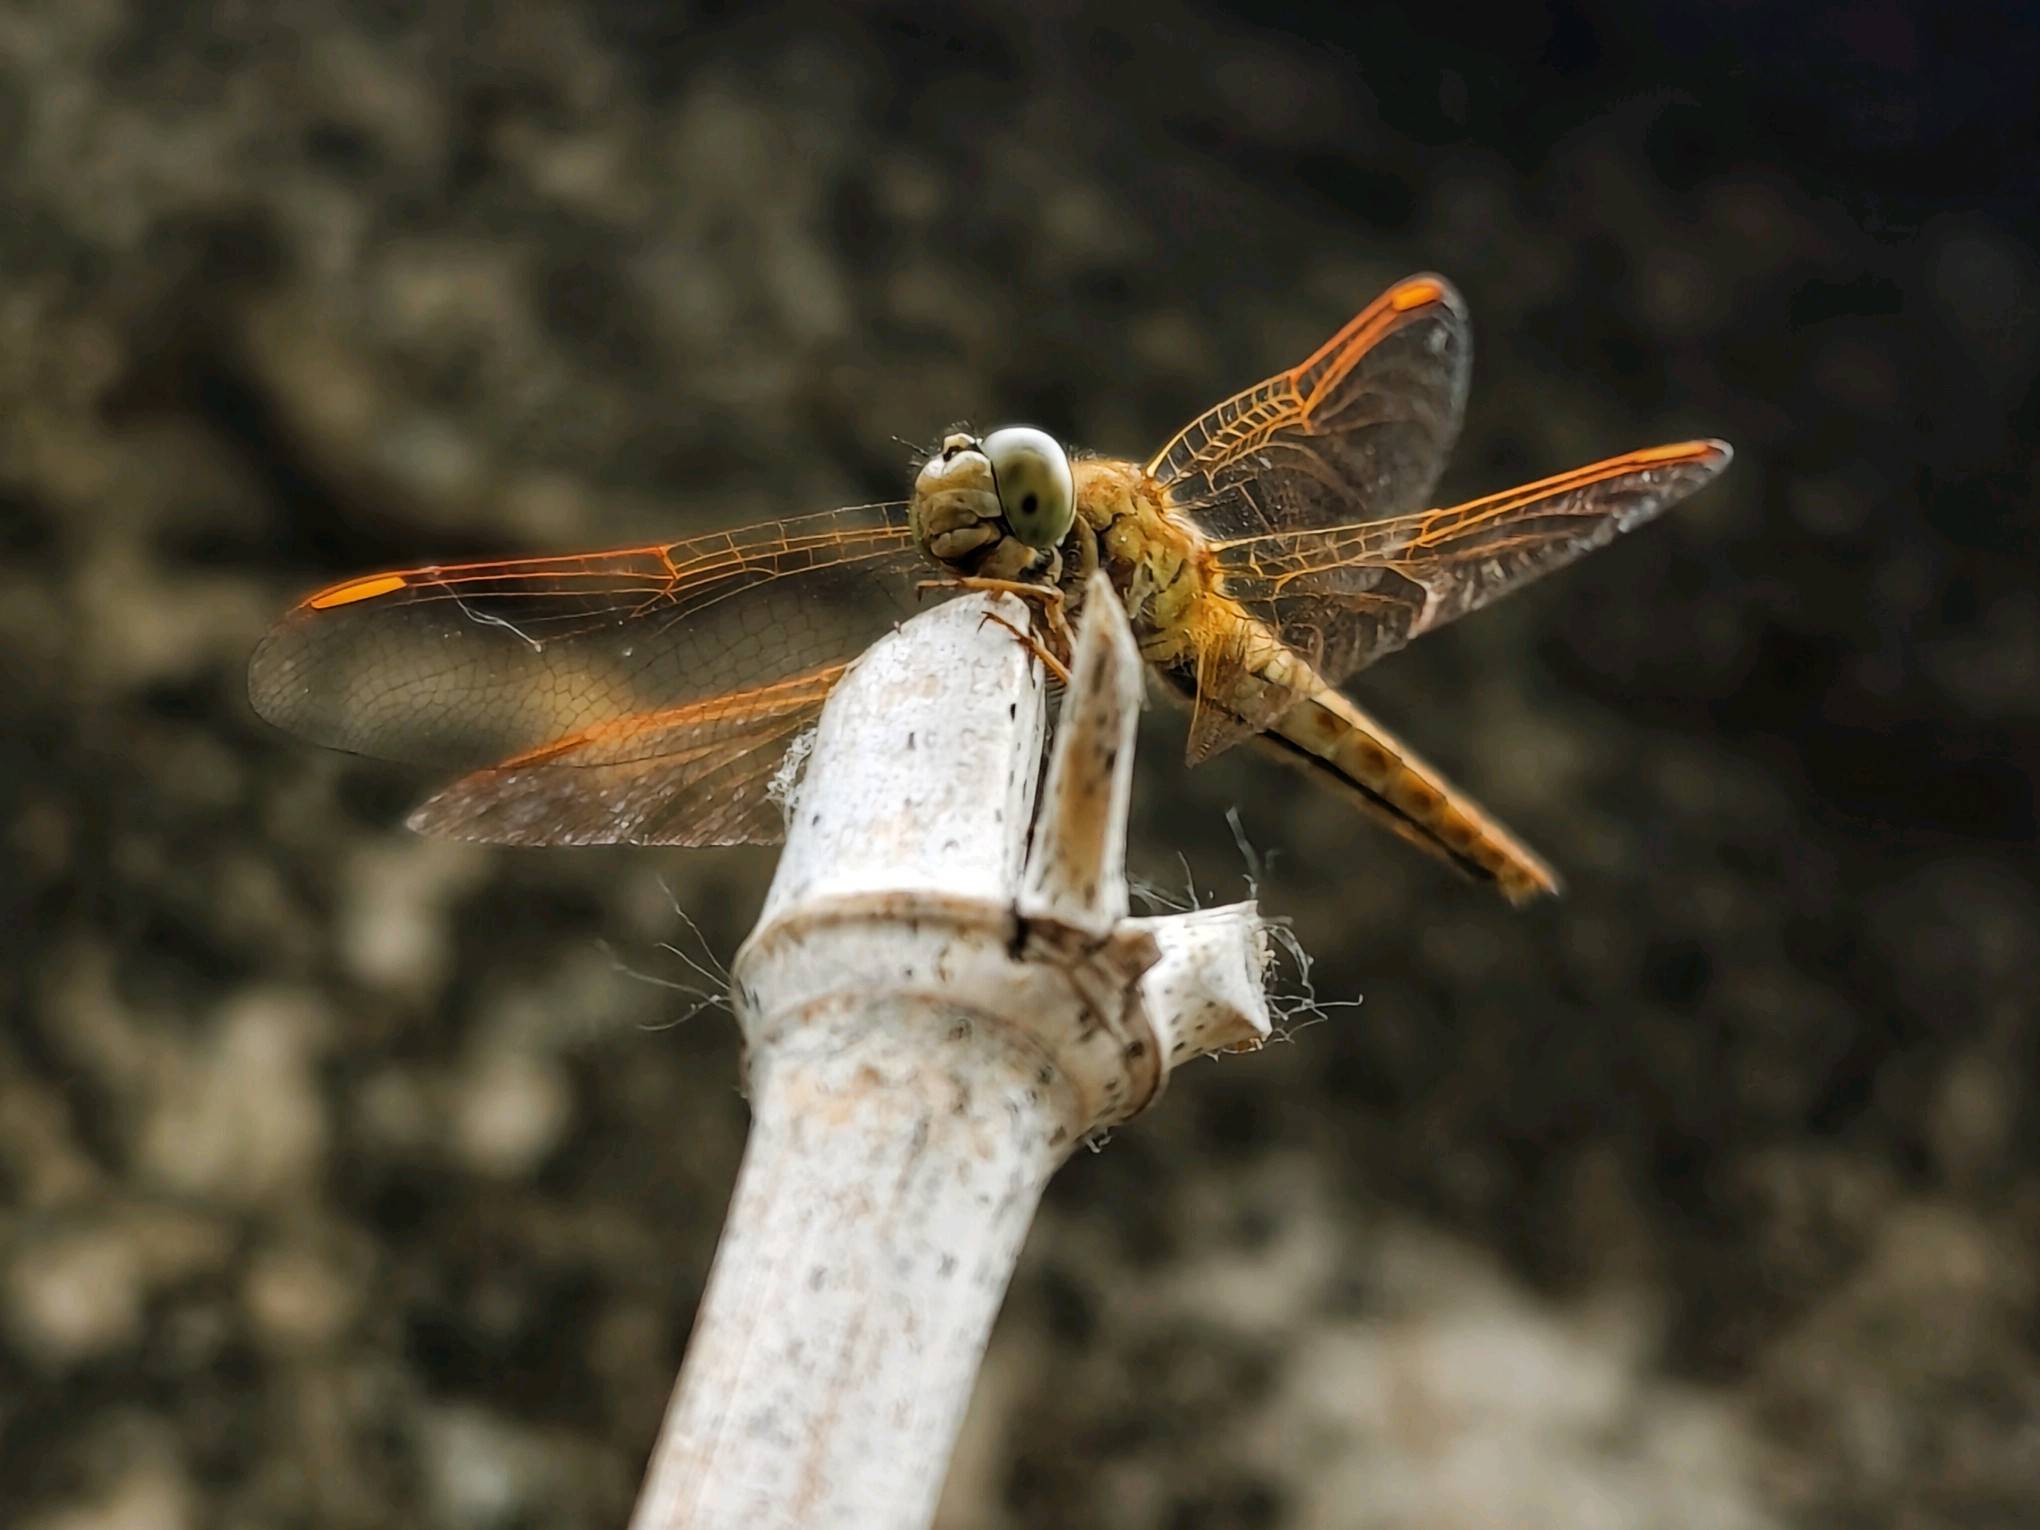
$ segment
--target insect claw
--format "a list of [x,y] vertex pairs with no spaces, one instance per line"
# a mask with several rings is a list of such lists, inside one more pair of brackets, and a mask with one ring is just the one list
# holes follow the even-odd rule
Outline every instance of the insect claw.
[[1032,632],[1018,627],[997,613],[987,611],[981,619],[980,628],[986,623],[994,624],[1008,631],[1041,662],[1060,683],[1067,688],[1071,685],[1071,673],[1067,665]]

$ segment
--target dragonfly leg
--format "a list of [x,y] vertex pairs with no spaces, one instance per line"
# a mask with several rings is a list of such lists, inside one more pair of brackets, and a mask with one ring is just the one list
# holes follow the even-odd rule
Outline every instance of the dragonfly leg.
[[1063,655],[1073,654],[1074,638],[1067,620],[1065,596],[1057,586],[976,576],[959,576],[951,578],[919,581],[916,592],[935,590],[976,590],[1010,594],[1039,605],[1041,625],[1046,628],[1047,644],[1033,631],[1023,631],[998,616],[986,617],[1013,632],[1063,684],[1068,685],[1070,673]]
[[[922,580],[916,585],[917,592],[936,590],[972,590],[1011,594],[1023,600],[1038,603],[1041,621],[1056,652],[1064,656],[1074,652],[1074,635],[1068,622],[1065,595],[1058,586],[976,576],[959,576],[954,578]],[[1037,645],[1036,650],[1063,679],[1067,677],[1067,664]]]
[[1066,689],[1072,684],[1071,672],[1065,663],[1032,631],[1020,628],[995,613],[988,612],[983,620],[1007,629],[1034,655]]

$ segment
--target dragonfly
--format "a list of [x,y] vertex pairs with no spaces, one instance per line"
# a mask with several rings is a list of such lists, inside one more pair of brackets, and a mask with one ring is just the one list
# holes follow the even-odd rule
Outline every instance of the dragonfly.
[[1038,596],[1029,633],[1064,634],[1093,570],[1107,572],[1151,672],[1190,708],[1187,761],[1194,766],[1247,739],[1306,770],[1393,833],[1519,904],[1560,890],[1548,863],[1338,688],[1363,667],[1651,519],[1711,481],[1731,460],[1727,443],[1701,439],[1637,450],[1464,503],[1434,506],[1432,492],[1462,423],[1472,355],[1466,305],[1444,277],[1423,273],[1397,282],[1303,361],[1210,408],[1143,462],[1073,451],[1033,426],[953,431],[920,464],[911,496],[612,551],[399,569],[352,578],[305,597],[266,634],[249,663],[251,704],[267,720],[318,745],[432,768],[453,778],[407,820],[417,832],[513,845],[774,843],[784,834],[775,781],[847,667],[864,648],[916,611],[929,582]]

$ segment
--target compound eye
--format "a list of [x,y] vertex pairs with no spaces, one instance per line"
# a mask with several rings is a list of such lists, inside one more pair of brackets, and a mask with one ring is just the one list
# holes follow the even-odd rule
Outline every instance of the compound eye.
[[1003,516],[1017,539],[1031,547],[1050,548],[1059,544],[1068,533],[1074,518],[1074,479],[1067,453],[1050,434],[1030,427],[1015,426],[999,429],[984,437],[981,448],[990,462]]

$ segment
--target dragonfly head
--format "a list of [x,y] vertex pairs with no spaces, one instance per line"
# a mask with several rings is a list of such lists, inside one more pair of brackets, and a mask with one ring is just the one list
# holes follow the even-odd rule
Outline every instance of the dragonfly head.
[[1029,427],[1005,427],[981,439],[962,432],[953,432],[924,464],[917,480],[910,514],[917,537],[930,554],[944,564],[970,575],[1025,580],[1057,577],[1060,561],[1055,551],[1073,525],[1075,485],[1067,454],[1051,435]]

